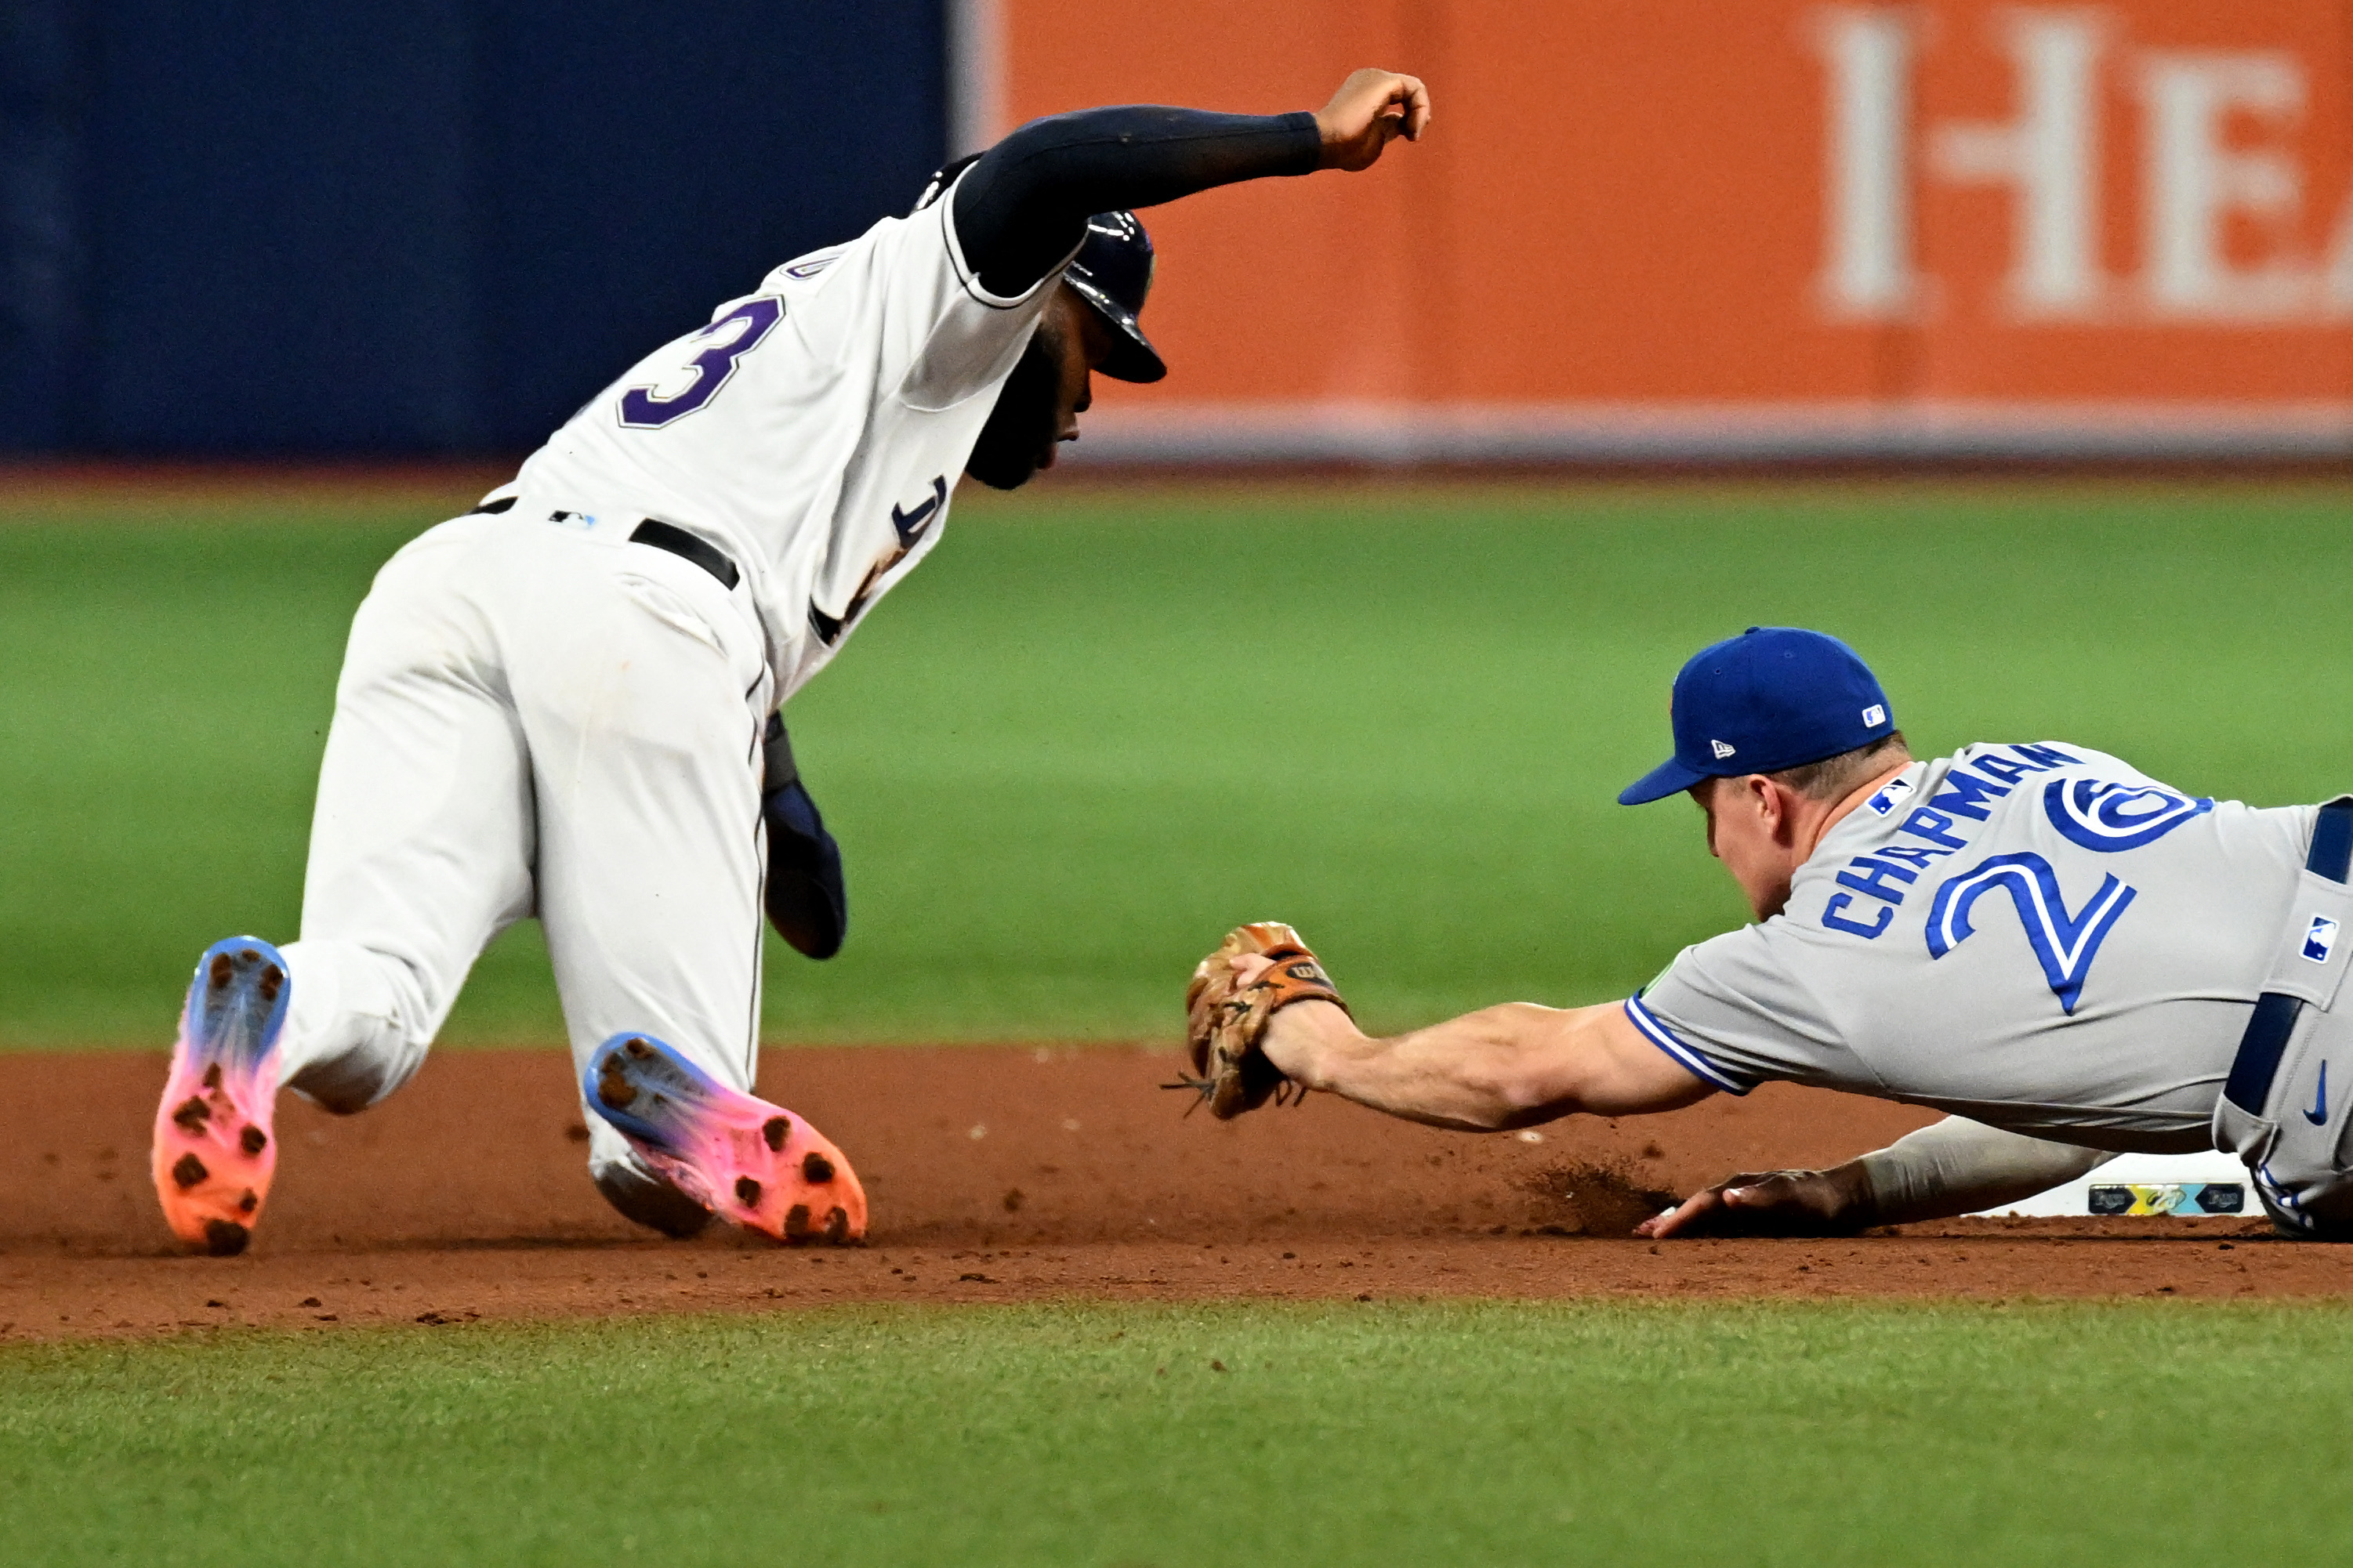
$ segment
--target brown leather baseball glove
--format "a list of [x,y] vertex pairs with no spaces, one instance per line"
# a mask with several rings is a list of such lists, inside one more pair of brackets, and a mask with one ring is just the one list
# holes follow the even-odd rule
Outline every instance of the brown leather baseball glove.
[[[1280,1009],[1302,1001],[1325,1001],[1347,1008],[1314,954],[1288,924],[1268,921],[1238,926],[1197,968],[1186,993],[1187,1048],[1192,1072],[1175,1086],[1196,1089],[1217,1119],[1229,1119],[1263,1105],[1271,1096],[1280,1103],[1290,1092],[1305,1093],[1276,1068],[1260,1047],[1269,1019]],[[1271,963],[1254,982],[1240,984],[1229,961],[1244,953],[1264,955]]]

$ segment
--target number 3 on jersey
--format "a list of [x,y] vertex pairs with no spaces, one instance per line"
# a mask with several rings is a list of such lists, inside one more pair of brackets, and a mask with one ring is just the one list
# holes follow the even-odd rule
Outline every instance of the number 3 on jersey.
[[696,378],[673,396],[659,396],[650,385],[628,388],[619,402],[619,421],[625,427],[645,429],[661,427],[703,406],[732,377],[738,360],[763,341],[784,313],[781,300],[772,298],[753,299],[693,334],[699,338],[710,338],[736,323],[739,329],[726,341],[703,350],[691,361]]

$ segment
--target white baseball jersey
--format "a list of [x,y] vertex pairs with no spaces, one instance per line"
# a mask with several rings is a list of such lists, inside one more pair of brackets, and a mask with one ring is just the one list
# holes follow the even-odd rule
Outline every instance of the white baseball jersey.
[[1783,1079],[1932,1106],[2017,1131],[2115,1150],[2177,1151],[2210,1147],[2210,1118],[2292,902],[2313,827],[2314,806],[2269,809],[2187,796],[2102,753],[2064,742],[1972,746],[1949,758],[1915,763],[1835,826],[1797,873],[1784,913],[1689,948],[1626,1009],[1639,1028],[1698,1076],[1736,1094],[1766,1079]]
[[775,268],[754,293],[720,306],[708,326],[657,350],[593,399],[526,462],[509,491],[615,527],[654,517],[706,538],[738,563],[763,621],[779,703],[827,663],[868,609],[937,543],[963,465],[1038,321],[1060,268],[1018,299],[991,295],[965,264],[951,218],[951,194],[906,218],[885,218],[852,242],[810,253]]

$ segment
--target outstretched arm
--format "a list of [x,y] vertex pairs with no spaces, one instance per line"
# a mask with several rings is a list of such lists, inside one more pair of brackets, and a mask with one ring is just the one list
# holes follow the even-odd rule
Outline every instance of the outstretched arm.
[[1950,1117],[1905,1135],[1890,1146],[1824,1171],[1795,1170],[1737,1174],[1693,1195],[1675,1208],[1638,1226],[1638,1234],[1655,1238],[1683,1234],[1841,1235],[1877,1226],[1945,1218],[2013,1203],[2077,1178],[2116,1156],[2112,1153],[2008,1131],[1959,1117]]
[[1272,1016],[1261,1046],[1272,1064],[1295,1081],[1409,1120],[1461,1130],[1493,1131],[1533,1125],[1578,1112],[1612,1116],[1669,1110],[1691,1104],[1715,1091],[1643,1037],[1617,1004],[1562,1010],[1521,1003],[1491,1007],[1396,1037],[1366,1037],[1342,1009],[1327,1003],[1304,1001]]
[[1022,126],[980,157],[957,185],[953,216],[965,258],[989,292],[1008,298],[1024,293],[1062,262],[1082,239],[1087,219],[1094,213],[1156,205],[1222,184],[1271,175],[1296,175],[1328,167],[1356,170],[1369,167],[1395,136],[1417,141],[1430,119],[1427,90],[1416,78],[1362,69],[1350,76],[1324,110],[1261,117],[1152,106],[1103,108],[1050,117]]

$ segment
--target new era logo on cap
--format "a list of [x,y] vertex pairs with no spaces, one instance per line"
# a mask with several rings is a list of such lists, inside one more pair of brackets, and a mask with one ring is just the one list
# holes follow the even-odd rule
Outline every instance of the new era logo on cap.
[[1720,740],[1711,740],[1710,744],[1714,754],[1718,760],[1729,758],[1736,754],[1736,748]]

